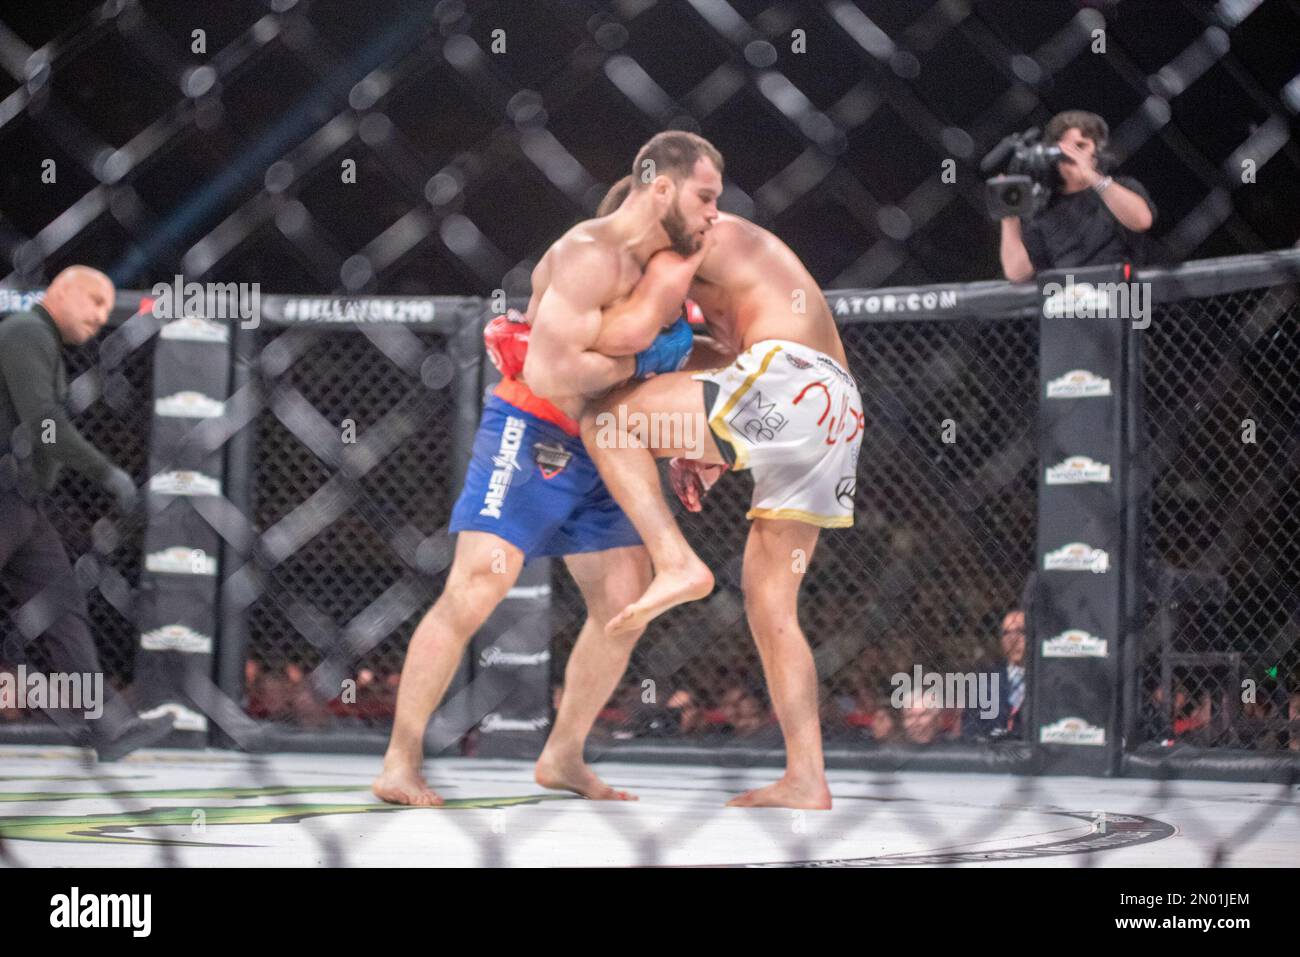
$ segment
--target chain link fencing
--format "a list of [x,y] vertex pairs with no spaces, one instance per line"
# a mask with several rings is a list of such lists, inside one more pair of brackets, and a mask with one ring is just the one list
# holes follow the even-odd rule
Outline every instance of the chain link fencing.
[[1271,751],[1300,749],[1300,499],[1300,392],[1294,372],[1300,353],[1295,284],[1170,303],[1159,309],[1145,338],[1145,374],[1142,381],[1149,428],[1150,505],[1145,542],[1145,644],[1139,680],[1141,707],[1140,741],[1166,745],[1184,741],[1206,747]]

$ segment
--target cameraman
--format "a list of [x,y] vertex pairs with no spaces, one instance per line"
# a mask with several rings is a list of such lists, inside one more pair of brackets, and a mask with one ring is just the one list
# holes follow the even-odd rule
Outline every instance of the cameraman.
[[1062,155],[1056,165],[1058,184],[1045,209],[1023,226],[1019,217],[1002,218],[1000,256],[1003,273],[1012,283],[1029,280],[1037,270],[1128,262],[1141,265],[1144,253],[1141,235],[1152,227],[1156,210],[1142,184],[1129,177],[1112,178],[1097,167],[1106,165],[1107,125],[1099,115],[1075,109],[1057,114],[1046,126],[1044,141],[1059,146]]

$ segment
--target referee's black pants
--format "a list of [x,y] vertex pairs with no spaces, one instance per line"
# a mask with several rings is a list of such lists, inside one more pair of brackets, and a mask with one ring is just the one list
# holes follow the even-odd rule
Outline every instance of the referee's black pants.
[[[24,646],[40,641],[53,672],[89,674],[103,673],[92,635],[87,604],[61,539],[40,504],[0,486],[0,582],[19,603],[12,617]],[[46,715],[76,740],[114,738],[133,714],[104,676],[103,714],[96,722],[84,719],[84,712],[47,708]]]

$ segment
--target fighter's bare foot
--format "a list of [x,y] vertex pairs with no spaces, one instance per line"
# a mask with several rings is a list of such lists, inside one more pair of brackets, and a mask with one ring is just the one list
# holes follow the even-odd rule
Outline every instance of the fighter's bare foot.
[[673,607],[680,604],[701,599],[709,595],[714,585],[713,575],[702,562],[697,561],[691,565],[658,572],[643,595],[608,622],[605,629],[607,637],[620,637],[645,628],[651,620]]
[[815,810],[829,810],[832,806],[832,798],[824,779],[801,782],[784,777],[777,782],[745,793],[728,802],[727,807],[773,807]]
[[433,807],[443,805],[445,800],[429,787],[417,770],[409,767],[386,767],[372,784],[372,792],[382,800],[388,803],[411,806]]
[[567,759],[552,755],[544,751],[538,760],[535,771],[535,780],[541,786],[550,789],[571,791],[592,800],[637,801],[637,797],[625,791],[615,789],[606,784],[579,758]]

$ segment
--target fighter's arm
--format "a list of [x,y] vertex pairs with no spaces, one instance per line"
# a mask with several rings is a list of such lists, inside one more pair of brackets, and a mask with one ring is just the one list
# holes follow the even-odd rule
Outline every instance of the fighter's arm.
[[651,257],[642,276],[627,298],[602,310],[601,330],[594,347],[599,352],[612,356],[631,355],[648,348],[662,328],[673,321],[681,314],[682,304],[706,247],[687,259],[669,250],[661,250]]
[[613,297],[619,271],[617,252],[588,242],[573,242],[553,251],[552,280],[539,301],[533,318],[523,375],[531,390],[541,398],[598,394],[631,377],[636,369],[635,359],[630,356],[612,357],[593,350],[601,328],[601,307]]

